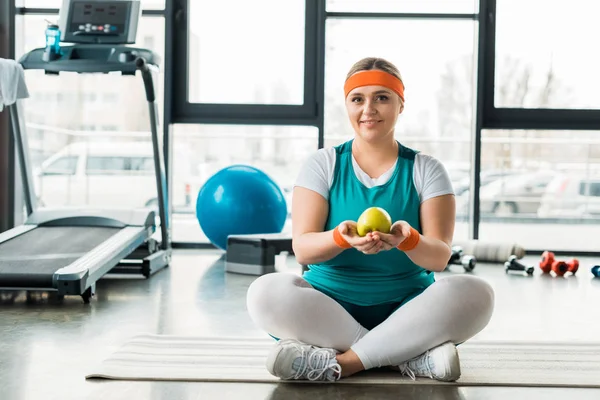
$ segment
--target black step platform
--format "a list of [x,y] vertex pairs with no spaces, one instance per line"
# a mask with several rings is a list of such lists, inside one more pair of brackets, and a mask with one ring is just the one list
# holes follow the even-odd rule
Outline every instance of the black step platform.
[[251,275],[262,275],[275,272],[275,256],[283,252],[287,252],[293,254],[291,234],[283,233],[277,233],[275,234],[260,234],[232,235],[228,236],[225,269],[228,272]]

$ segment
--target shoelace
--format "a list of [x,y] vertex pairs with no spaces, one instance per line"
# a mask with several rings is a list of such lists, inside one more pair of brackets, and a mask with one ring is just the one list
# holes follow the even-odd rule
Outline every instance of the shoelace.
[[399,366],[400,371],[402,375],[406,375],[410,377],[411,380],[416,380],[416,376],[414,372],[408,366],[408,364],[404,364]]
[[332,364],[331,361],[331,352],[326,349],[316,349],[308,353],[305,347],[297,346],[301,352],[300,358],[304,361],[292,379],[298,379],[305,376],[310,380],[320,380],[326,372],[330,369],[337,373],[337,379],[341,374],[341,368],[338,363]]
[[425,354],[414,359],[410,360],[403,364],[398,367],[402,375],[408,375],[412,380],[416,380],[416,373],[419,373],[419,375],[423,375],[422,372],[424,372],[428,377],[433,378],[431,370],[428,362],[429,356],[429,350]]

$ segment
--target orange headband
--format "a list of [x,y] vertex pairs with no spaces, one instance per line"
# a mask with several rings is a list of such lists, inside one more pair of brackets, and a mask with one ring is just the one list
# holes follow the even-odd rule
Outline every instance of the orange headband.
[[401,80],[400,80],[391,74],[380,70],[368,70],[366,71],[361,71],[354,74],[349,78],[346,81],[344,85],[345,96],[347,96],[350,91],[358,87],[373,85],[383,86],[390,89],[399,95],[404,103],[404,86]]

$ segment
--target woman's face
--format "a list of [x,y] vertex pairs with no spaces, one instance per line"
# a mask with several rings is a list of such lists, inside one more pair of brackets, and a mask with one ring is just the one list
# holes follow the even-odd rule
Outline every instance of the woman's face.
[[403,105],[399,96],[390,89],[383,86],[364,86],[353,89],[346,98],[346,107],[350,121],[356,133],[362,138],[367,141],[376,141],[390,134],[393,136],[394,129],[398,116],[403,111]]

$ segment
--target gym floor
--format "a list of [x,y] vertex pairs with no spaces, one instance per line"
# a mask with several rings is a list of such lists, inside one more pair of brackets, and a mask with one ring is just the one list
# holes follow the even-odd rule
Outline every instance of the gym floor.
[[[84,377],[91,367],[100,362],[132,336],[140,333],[264,337],[253,325],[245,310],[245,291],[255,277],[225,273],[220,251],[214,250],[175,250],[172,265],[148,280],[133,278],[109,278],[98,282],[96,295],[88,306],[78,297],[68,297],[60,302],[50,295],[39,293],[28,301],[25,293],[4,293],[0,302],[0,398],[8,400],[35,399],[186,399],[328,399],[512,399],[600,399],[600,390],[568,388],[463,387],[457,386],[429,387],[408,385],[374,386],[290,384],[262,384],[86,381]],[[516,274],[507,275],[499,265],[479,264],[473,273],[489,280],[496,290],[496,307],[492,322],[474,339],[497,340],[557,340],[594,341],[599,339],[600,279],[592,279],[588,265],[600,263],[598,259],[580,259],[582,265],[577,275],[564,278],[541,276],[538,268],[533,277]],[[278,269],[301,270],[292,257],[278,257]],[[442,272],[439,276],[464,273],[461,266],[453,266],[450,271]],[[527,257],[524,261],[532,265],[538,257]]]

